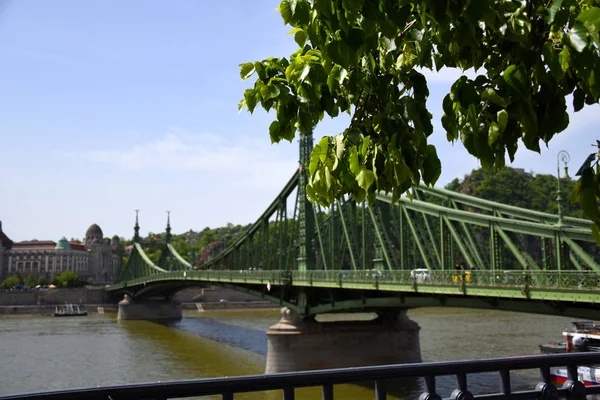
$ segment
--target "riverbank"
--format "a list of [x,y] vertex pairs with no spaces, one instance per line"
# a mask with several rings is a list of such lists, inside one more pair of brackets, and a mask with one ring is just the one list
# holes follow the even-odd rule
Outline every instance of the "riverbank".
[[[0,316],[48,316],[53,315],[57,306],[55,305],[13,305],[11,306],[0,306]],[[117,313],[117,305],[113,304],[82,304],[78,306],[83,310],[87,310],[88,314],[89,315],[111,313]]]
[[[218,310],[240,310],[279,309],[279,305],[266,301],[254,301],[252,302],[209,302],[187,303],[182,303],[182,309],[188,311],[192,310],[198,312]],[[53,315],[57,305],[13,305],[9,306],[0,306],[0,316],[48,316]],[[80,308],[87,310],[89,315],[117,313],[119,307],[114,304],[79,304]]]
[[85,287],[83,288],[68,288],[39,290],[35,289],[21,290],[0,290],[0,307],[23,306],[47,306],[64,305],[65,303],[80,304],[109,304],[112,300],[109,295],[104,289],[104,287]]

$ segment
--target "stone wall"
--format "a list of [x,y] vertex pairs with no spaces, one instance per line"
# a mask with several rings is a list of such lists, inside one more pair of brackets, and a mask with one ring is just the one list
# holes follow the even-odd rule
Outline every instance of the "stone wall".
[[[56,306],[52,305],[33,305],[29,306],[0,306],[0,316],[5,315],[37,315],[48,316],[52,315],[55,311]],[[118,305],[106,305],[104,306],[86,306],[84,309],[88,311],[88,315],[99,314],[111,314],[117,313]]]
[[20,291],[0,291],[0,306],[25,305],[42,305],[47,304],[52,305],[69,303],[76,304],[105,304],[113,302],[103,288],[91,289],[80,288],[76,289],[58,289],[42,290]]

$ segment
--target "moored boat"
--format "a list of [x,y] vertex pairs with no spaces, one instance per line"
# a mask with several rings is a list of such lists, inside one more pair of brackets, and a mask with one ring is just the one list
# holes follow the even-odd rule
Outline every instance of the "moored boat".
[[[571,353],[572,352],[600,352],[600,323],[584,321],[579,322],[573,322],[573,328],[562,333],[566,340],[559,342],[553,342],[539,345],[540,351],[544,354]],[[600,385],[600,365],[578,366],[578,379],[586,386]],[[550,367],[550,378],[554,384],[561,385],[569,379],[566,367]]]
[[72,304],[67,304],[64,308],[60,308],[60,310],[57,306],[55,309],[54,316],[57,317],[68,317],[87,316],[88,314],[87,310],[81,310],[77,304],[76,308],[75,310]]

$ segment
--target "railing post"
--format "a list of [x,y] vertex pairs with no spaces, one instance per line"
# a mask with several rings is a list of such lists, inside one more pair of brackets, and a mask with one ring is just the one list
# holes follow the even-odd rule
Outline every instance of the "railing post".
[[566,388],[568,393],[567,400],[586,400],[586,391],[585,386],[582,382],[578,380],[578,371],[577,365],[568,365],[567,370],[568,380],[563,384],[563,388]]
[[381,380],[377,380],[375,383],[375,400],[385,400],[387,399],[387,395],[386,390],[385,381]]
[[510,371],[506,369],[500,371],[501,383],[501,392],[507,396],[510,396],[511,392]]
[[474,398],[471,392],[467,390],[467,377],[466,373],[462,372],[457,374],[457,384],[458,388],[453,391],[450,398],[454,400],[473,400]]
[[295,391],[293,387],[287,387],[283,389],[283,399],[286,400],[294,400],[295,398]]
[[550,378],[550,369],[548,366],[540,367],[540,370],[542,381],[536,385],[536,389],[540,394],[539,400],[558,400],[559,396],[557,388],[551,383]]
[[324,384],[322,388],[322,400],[333,400],[334,398],[334,389],[332,384]]
[[436,387],[435,376],[431,375],[424,376],[426,391],[419,396],[419,400],[442,400],[441,396],[436,392]]

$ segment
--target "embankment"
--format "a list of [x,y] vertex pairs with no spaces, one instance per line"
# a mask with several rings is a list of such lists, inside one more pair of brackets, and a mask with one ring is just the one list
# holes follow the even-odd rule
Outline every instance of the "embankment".
[[[0,316],[10,315],[21,316],[37,315],[46,316],[53,315],[56,307],[55,305],[17,305],[13,306],[0,306]],[[82,309],[88,310],[88,315],[115,313],[117,312],[117,306],[112,304],[83,304]]]
[[73,304],[109,304],[113,302],[108,293],[101,287],[91,287],[89,288],[63,289],[35,290],[6,290],[0,291],[0,306],[21,306],[54,305],[61,305],[66,303]]

